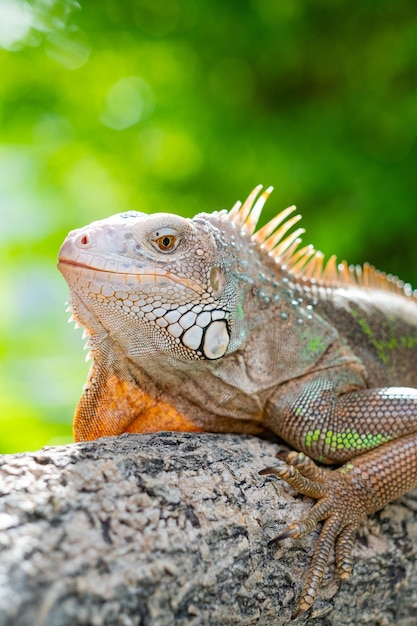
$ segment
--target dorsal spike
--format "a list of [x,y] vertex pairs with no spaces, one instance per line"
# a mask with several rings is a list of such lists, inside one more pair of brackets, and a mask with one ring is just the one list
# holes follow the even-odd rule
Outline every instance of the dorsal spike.
[[364,263],[363,268],[362,283],[364,287],[369,287],[370,285],[371,279],[372,269],[369,263]]
[[279,244],[283,239],[285,234],[301,219],[301,215],[296,215],[286,221],[267,238],[265,240],[263,244],[264,248],[269,251]]
[[296,207],[293,205],[282,211],[276,216],[255,233],[253,237],[256,242],[260,244],[263,244],[269,235],[276,230],[277,227],[290,215],[296,210]]
[[269,185],[257,199],[257,197],[262,188],[262,185],[257,185],[251,192],[243,204],[239,201],[235,203],[231,210],[227,214],[227,219],[246,231],[251,236],[254,232],[263,208],[267,200],[273,191],[273,187]]
[[346,284],[352,284],[352,273],[346,261],[344,259],[342,262],[338,264],[338,267],[339,277],[341,277]]
[[323,282],[327,282],[330,284],[334,284],[338,279],[337,263],[337,259],[336,255],[332,255],[328,260],[323,271],[322,278]]
[[301,242],[300,236],[305,233],[305,229],[299,228],[292,233],[291,233],[284,239],[275,246],[271,252],[271,255],[275,257],[277,260],[281,261],[285,252],[286,254],[288,249],[293,243],[293,242],[297,240]]
[[323,270],[324,255],[321,251],[317,251],[315,257],[314,269],[313,270],[312,279],[316,281],[320,281],[322,276]]
[[315,251],[312,257],[311,257],[303,268],[301,273],[302,277],[308,279],[317,281],[321,279],[322,270],[324,255],[319,251]]
[[313,245],[310,244],[300,249],[295,252],[292,258],[289,262],[289,267],[292,273],[296,275],[300,272],[310,258],[314,255],[316,251]]
[[243,204],[239,201],[236,201],[236,202],[227,214],[227,216],[230,221],[234,221],[242,205]]
[[237,202],[232,209],[229,214],[230,219],[238,226],[243,227],[244,223],[248,216],[255,202],[256,198],[261,190],[263,185],[257,185],[251,192],[243,204]]
[[[279,261],[283,266],[287,266],[287,265],[292,259],[302,241],[302,238],[296,238],[293,242],[279,257]],[[273,251],[271,256],[275,256],[275,251]],[[303,229],[298,229],[301,230]]]
[[261,195],[257,200],[254,205],[247,218],[244,224],[245,229],[251,236],[254,232],[256,227],[263,208],[265,204],[272,192],[274,188],[270,185]]
[[241,221],[242,227],[250,213],[256,204],[256,199],[262,188],[262,185],[257,185],[252,191],[247,198],[243,204],[239,212],[239,220]]

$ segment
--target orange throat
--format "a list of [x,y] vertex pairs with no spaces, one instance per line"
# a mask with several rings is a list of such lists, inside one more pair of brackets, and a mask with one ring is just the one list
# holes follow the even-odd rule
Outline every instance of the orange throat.
[[141,389],[135,384],[120,378],[114,373],[100,382],[92,376],[88,385],[77,407],[74,418],[74,441],[90,441],[101,437],[117,435],[124,433],[146,433],[164,431],[202,432],[203,430],[175,408],[168,403],[157,399]]

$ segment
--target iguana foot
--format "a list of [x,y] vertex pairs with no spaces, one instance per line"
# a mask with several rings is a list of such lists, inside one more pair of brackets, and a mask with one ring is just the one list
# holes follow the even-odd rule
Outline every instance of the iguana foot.
[[287,538],[297,538],[302,537],[316,529],[318,522],[324,521],[314,552],[294,618],[311,607],[323,577],[331,550],[334,546],[337,571],[341,579],[348,578],[353,567],[352,551],[358,527],[369,511],[372,498],[360,473],[355,471],[353,464],[348,463],[336,470],[318,467],[310,458],[301,453],[291,452],[285,461],[280,461],[278,465],[262,470],[260,474],[275,474],[284,480],[300,493],[318,500],[304,518],[288,525],[284,532],[272,539],[270,545]]

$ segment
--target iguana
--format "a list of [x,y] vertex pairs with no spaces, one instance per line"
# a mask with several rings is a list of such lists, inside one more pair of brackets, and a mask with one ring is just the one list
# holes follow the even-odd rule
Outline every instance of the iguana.
[[[257,186],[242,206],[239,202],[228,212],[200,213],[190,220],[168,213],[147,214],[132,211],[115,215],[69,233],[59,253],[59,268],[70,286],[72,315],[87,331],[93,362],[89,378],[75,413],[74,432],[76,441],[95,439],[105,435],[172,430],[227,432],[258,434],[272,431],[297,451],[260,473],[275,473],[303,494],[318,500],[304,519],[291,523],[277,539],[300,537],[314,530],[320,521],[324,521],[303,589],[297,614],[308,609],[316,596],[331,549],[335,547],[336,566],[341,579],[349,577],[352,567],[352,549],[358,527],[365,517],[417,485],[417,299],[408,285],[369,266],[351,267],[332,256],[324,266],[323,255],[312,246],[300,247],[302,228],[293,228],[300,218],[290,206],[257,231],[256,226],[262,209],[273,188]],[[336,470],[322,466],[336,464]]]

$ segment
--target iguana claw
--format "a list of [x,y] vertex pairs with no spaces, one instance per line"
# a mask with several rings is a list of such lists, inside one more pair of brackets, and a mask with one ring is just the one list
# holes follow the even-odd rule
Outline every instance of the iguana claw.
[[323,577],[331,549],[335,547],[336,567],[341,580],[348,578],[352,569],[352,552],[357,530],[366,513],[366,508],[357,496],[352,498],[352,491],[361,490],[361,485],[355,480],[349,480],[349,470],[354,468],[348,465],[343,466],[345,471],[329,470],[319,467],[308,457],[302,453],[291,452],[288,456],[286,462],[280,461],[276,466],[263,469],[260,474],[275,474],[284,480],[300,493],[318,500],[305,517],[288,525],[284,531],[269,542],[269,546],[287,538],[299,538],[315,530],[319,522],[324,521],[323,526],[316,544],[312,560],[304,584],[297,611],[293,614],[293,619],[312,606]]

